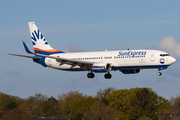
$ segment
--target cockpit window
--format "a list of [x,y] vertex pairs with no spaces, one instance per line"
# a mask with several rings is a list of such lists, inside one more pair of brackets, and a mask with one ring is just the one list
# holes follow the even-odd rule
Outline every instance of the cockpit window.
[[160,54],[160,56],[169,56],[169,54]]

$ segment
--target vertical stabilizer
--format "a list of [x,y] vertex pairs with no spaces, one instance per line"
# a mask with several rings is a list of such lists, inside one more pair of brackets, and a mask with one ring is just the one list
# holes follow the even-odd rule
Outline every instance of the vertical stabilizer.
[[33,46],[35,53],[46,54],[62,53],[63,52],[52,48],[48,43],[44,36],[43,36],[41,32],[37,27],[34,22],[28,22],[30,31],[31,38],[32,40]]

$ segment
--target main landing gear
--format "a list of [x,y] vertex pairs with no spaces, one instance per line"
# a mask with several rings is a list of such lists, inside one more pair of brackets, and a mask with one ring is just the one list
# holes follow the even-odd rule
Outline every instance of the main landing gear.
[[159,76],[163,75],[162,74],[160,71],[156,74]]
[[108,73],[104,75],[105,79],[111,79],[112,75],[108,72]]
[[91,73],[88,73],[87,76],[89,78],[94,78],[95,74],[94,76],[94,72],[93,74],[91,70]]
[[[104,78],[107,79],[111,79],[112,75],[108,72],[108,73],[104,75]],[[86,77],[90,78],[94,78],[95,76],[93,72],[92,74],[92,71],[86,75],[88,76]]]

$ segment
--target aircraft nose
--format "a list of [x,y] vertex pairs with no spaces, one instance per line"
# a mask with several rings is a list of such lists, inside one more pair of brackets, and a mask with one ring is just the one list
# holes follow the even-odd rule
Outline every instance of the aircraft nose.
[[171,57],[171,60],[172,64],[176,62],[176,59],[173,57]]

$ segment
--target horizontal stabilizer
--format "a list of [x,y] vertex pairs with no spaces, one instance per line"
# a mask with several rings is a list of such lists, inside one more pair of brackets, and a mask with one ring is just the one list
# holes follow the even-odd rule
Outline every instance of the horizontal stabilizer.
[[8,52],[8,56],[9,55],[17,56],[30,58],[37,59],[41,59],[41,57],[29,56],[23,55],[13,54],[9,54]]

